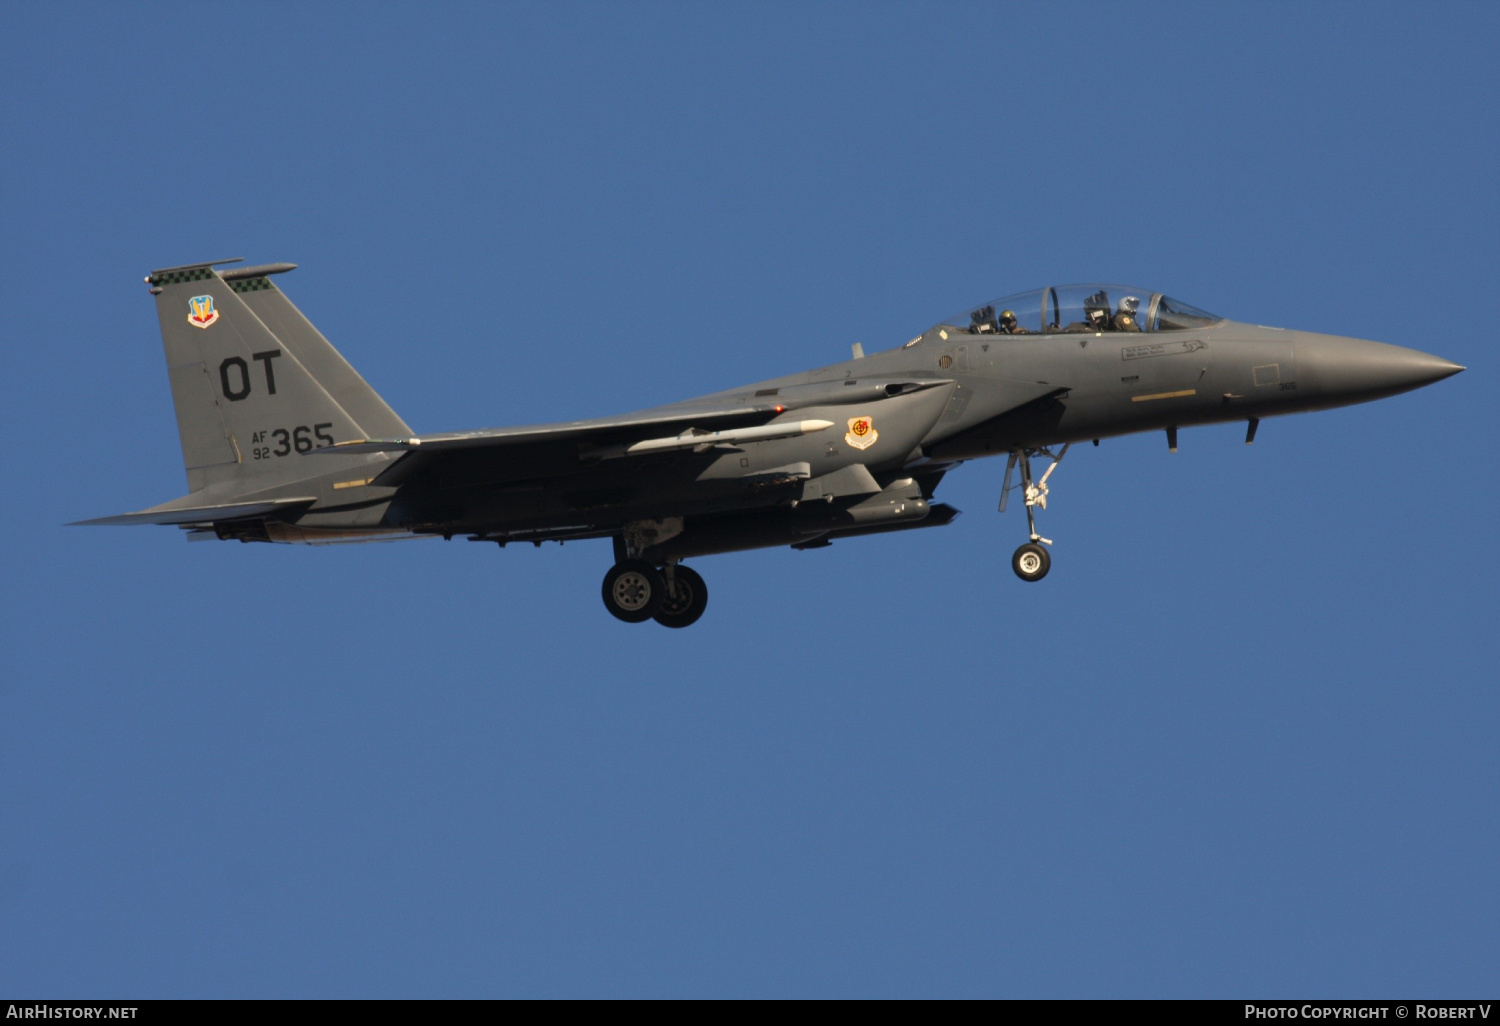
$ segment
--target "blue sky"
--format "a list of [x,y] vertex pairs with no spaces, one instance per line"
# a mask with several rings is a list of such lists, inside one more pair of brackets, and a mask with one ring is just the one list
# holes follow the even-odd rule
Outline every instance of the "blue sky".
[[[1477,996],[1500,981],[1500,800],[1496,505],[1497,31],[1494,5],[821,5],[10,5],[0,10],[0,424],[5,432],[0,654],[0,993],[50,996],[974,995],[979,996]],[[300,263],[283,288],[417,431],[550,421],[644,407],[893,346],[971,301],[1068,280],[1136,282],[1236,319],[1398,342],[1466,364],[1461,376],[1379,404],[1267,422],[1249,449],[1235,426],[1184,431],[1177,456],[1154,434],[1082,449],[1058,470],[1043,532],[1058,542],[1047,581],[1025,586],[1008,569],[1025,520],[994,512],[1003,463],[966,465],[938,493],[965,514],[945,529],[697,560],[714,596],[702,622],[685,632],[617,624],[598,602],[608,544],[496,548],[441,540],[329,549],[185,543],[175,530],[60,527],[176,497],[185,489],[155,315],[140,278],[154,267],[229,256]]]

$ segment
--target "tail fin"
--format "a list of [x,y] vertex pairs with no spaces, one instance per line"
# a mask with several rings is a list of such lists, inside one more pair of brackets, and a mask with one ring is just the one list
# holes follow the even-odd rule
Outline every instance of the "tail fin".
[[269,276],[296,269],[294,264],[276,264],[258,267],[238,268],[218,272],[247,306],[350,416],[369,438],[409,436],[412,431],[272,281]]
[[[324,456],[308,467],[296,457],[337,442],[372,436],[330,392],[336,390],[385,432],[393,422],[404,435],[406,427],[265,277],[273,268],[253,268],[221,275],[205,264],[155,271],[147,278],[156,299],[190,493],[207,488],[243,495],[369,461],[358,457]],[[243,297],[271,291],[281,302],[257,300],[270,316],[279,316],[289,336],[280,338],[247,304]]]

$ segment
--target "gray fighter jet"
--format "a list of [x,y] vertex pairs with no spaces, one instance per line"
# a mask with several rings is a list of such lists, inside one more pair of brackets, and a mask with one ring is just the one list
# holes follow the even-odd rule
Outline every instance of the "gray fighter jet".
[[220,269],[238,260],[156,270],[145,279],[157,305],[190,494],[150,509],[82,523],[174,525],[196,537],[309,544],[426,536],[497,542],[612,538],[615,557],[602,585],[605,607],[620,620],[684,627],[700,618],[708,598],[703,578],[680,562],[689,557],[769,546],[816,548],[846,537],[946,525],[958,511],[933,499],[943,475],[967,459],[1007,457],[1000,509],[1013,489],[1021,491],[1030,533],[1011,561],[1021,580],[1039,582],[1050,569],[1049,541],[1037,532],[1035,511],[1046,508],[1050,477],[1072,444],[1135,432],[1164,430],[1174,452],[1182,425],[1244,421],[1250,443],[1262,417],[1336,407],[1397,394],[1451,376],[1463,367],[1427,353],[1377,342],[1249,325],[1218,317],[1151,290],[1111,285],[1056,286],[1002,298],[940,322],[899,347],[866,356],[856,344],[848,361],[636,413],[564,423],[439,434],[414,434],[271,281],[294,264]]

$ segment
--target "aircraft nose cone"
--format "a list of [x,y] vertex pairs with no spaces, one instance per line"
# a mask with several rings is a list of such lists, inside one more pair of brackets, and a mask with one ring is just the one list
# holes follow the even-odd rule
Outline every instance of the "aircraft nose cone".
[[1325,400],[1356,402],[1404,392],[1444,379],[1465,369],[1461,365],[1422,351],[1366,340],[1334,336],[1303,334],[1296,341],[1295,356],[1299,388],[1309,390]]

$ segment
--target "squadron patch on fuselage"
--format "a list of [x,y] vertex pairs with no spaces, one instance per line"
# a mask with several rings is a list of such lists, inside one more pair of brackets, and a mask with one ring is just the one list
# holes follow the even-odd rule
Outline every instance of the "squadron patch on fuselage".
[[187,318],[189,323],[196,327],[206,329],[217,321],[220,315],[214,304],[212,296],[206,295],[190,298],[190,311]]
[[848,431],[845,437],[846,443],[855,449],[862,450],[869,448],[878,440],[878,432],[873,425],[873,418],[869,416],[862,416],[848,419]]

